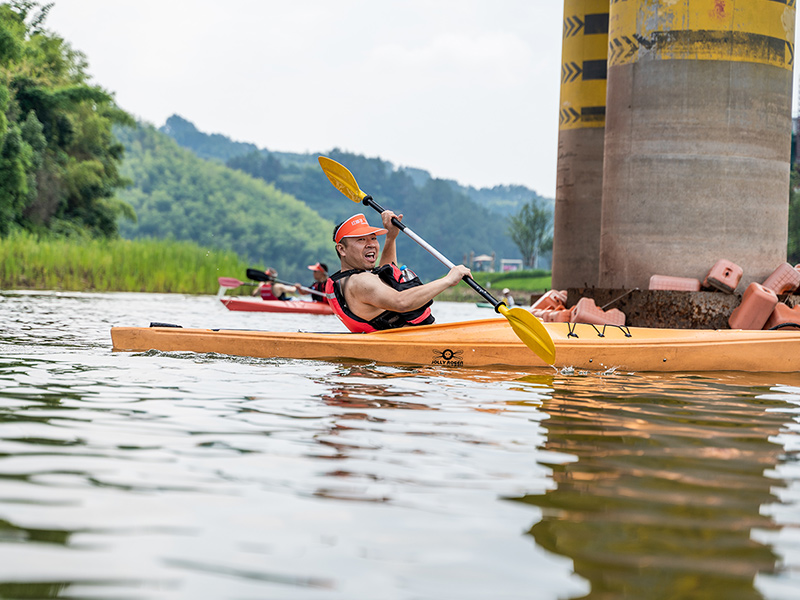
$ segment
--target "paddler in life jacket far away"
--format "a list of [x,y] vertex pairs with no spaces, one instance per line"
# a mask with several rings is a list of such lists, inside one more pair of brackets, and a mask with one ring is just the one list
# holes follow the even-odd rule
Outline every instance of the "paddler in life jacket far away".
[[314,282],[309,289],[319,292],[321,295],[312,294],[312,300],[320,302],[328,302],[324,295],[326,283],[328,279],[328,266],[324,263],[317,262],[316,264],[308,266],[308,269],[313,271]]
[[[328,302],[348,329],[353,332],[368,332],[414,325],[430,324],[435,321],[430,309],[434,297],[448,288],[457,285],[464,276],[471,276],[470,270],[462,265],[455,266],[442,278],[423,284],[412,271],[397,266],[396,239],[400,230],[392,224],[393,216],[402,221],[402,216],[387,210],[381,213],[383,228],[371,227],[363,214],[356,214],[336,226],[332,237],[341,262],[341,269],[329,277],[325,289]],[[378,261],[380,246],[377,236],[385,234],[386,238],[383,250]]]
[[[253,290],[252,296],[260,295],[262,299],[266,301],[279,300],[283,301],[289,299],[287,295],[295,290],[294,286],[289,286],[273,281],[262,282],[261,284]],[[277,278],[277,272],[274,268],[269,268],[264,272],[273,278]]]

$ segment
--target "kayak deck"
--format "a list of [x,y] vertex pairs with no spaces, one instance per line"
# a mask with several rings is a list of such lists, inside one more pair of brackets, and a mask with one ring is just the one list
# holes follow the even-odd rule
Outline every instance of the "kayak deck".
[[[548,367],[545,363],[521,342],[505,319],[492,318],[473,321],[413,327],[363,334],[190,329],[171,327],[116,327],[111,330],[113,349],[119,351],[186,351],[251,357],[330,360],[356,360],[398,365],[468,367],[502,366],[515,367]],[[577,369],[674,372],[713,371],[788,372],[800,371],[800,331],[662,329],[605,327],[582,324],[544,323],[556,346],[556,368],[572,367]]]
[[228,309],[234,311],[257,312],[288,313],[316,314],[333,315],[333,310],[327,303],[323,302],[296,300],[266,300],[249,298],[227,297],[223,297],[219,299]]

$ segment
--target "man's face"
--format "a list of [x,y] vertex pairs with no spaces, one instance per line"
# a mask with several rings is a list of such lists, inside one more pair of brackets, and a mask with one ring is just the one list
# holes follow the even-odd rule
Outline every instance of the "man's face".
[[346,266],[352,269],[362,269],[369,270],[374,268],[378,259],[379,249],[379,243],[376,234],[371,234],[363,237],[353,238],[345,238],[339,243],[338,248],[343,267]]
[[326,280],[327,279],[327,275],[324,271],[318,270],[314,270],[313,273],[314,280],[318,282],[322,282]]

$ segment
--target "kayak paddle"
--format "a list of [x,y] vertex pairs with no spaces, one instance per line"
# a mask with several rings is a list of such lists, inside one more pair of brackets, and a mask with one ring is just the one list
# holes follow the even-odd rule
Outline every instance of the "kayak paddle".
[[251,286],[258,285],[250,282],[243,282],[237,279],[229,277],[218,277],[219,286],[227,288],[235,288],[241,286]]
[[[471,277],[465,275],[463,280],[493,306],[496,312],[506,317],[516,335],[538,356],[548,364],[555,363],[555,346],[548,332],[540,320],[521,307],[508,308],[504,302],[497,300]],[[355,202],[371,207],[379,213],[385,211],[372,197],[361,190],[354,177],[346,167],[328,157],[320,156],[318,160],[323,171],[336,189]],[[398,219],[393,218],[392,223],[416,242],[448,268],[456,266],[452,262],[425,241]]]
[[[275,282],[295,288],[295,284],[280,280],[260,270],[252,268],[248,268],[246,272],[248,278],[258,281],[267,282]],[[301,291],[308,294],[320,296],[324,296],[325,294],[320,292],[303,286],[299,286]]]

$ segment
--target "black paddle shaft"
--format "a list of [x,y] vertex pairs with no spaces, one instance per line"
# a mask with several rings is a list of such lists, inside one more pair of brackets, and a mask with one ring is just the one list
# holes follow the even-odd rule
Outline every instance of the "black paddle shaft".
[[248,278],[257,281],[268,282],[273,280],[274,278],[270,275],[263,271],[251,268],[247,268],[246,273]]
[[[449,268],[456,266],[448,259],[395,217],[393,217],[392,222],[395,226],[413,239],[446,266]],[[504,303],[495,299],[491,294],[476,282],[472,277],[464,275],[462,279],[494,307],[496,312],[499,305]],[[385,209],[378,204],[370,195],[366,195],[362,201],[363,204],[372,208],[379,213],[383,213]]]
[[[292,287],[296,284],[280,280],[269,274],[253,268],[247,268],[246,273],[248,278],[256,281],[269,282],[275,282]],[[302,286],[300,290],[313,295],[324,296],[324,293]]]

